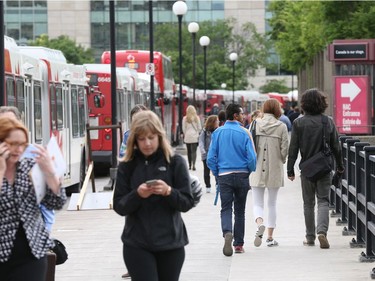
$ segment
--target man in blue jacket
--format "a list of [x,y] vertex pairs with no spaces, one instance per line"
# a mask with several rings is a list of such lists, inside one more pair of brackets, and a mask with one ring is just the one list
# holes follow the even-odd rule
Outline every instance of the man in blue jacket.
[[[249,188],[249,174],[256,169],[256,154],[250,133],[242,126],[243,116],[243,110],[239,104],[229,104],[226,109],[227,120],[224,125],[214,131],[207,157],[207,164],[209,168],[218,179],[218,183],[220,187],[221,211],[221,224],[224,241],[223,254],[230,257],[233,253],[232,240],[236,253],[244,253],[243,249],[245,228],[245,210],[247,195]],[[234,209],[234,228],[232,221],[232,209]]]

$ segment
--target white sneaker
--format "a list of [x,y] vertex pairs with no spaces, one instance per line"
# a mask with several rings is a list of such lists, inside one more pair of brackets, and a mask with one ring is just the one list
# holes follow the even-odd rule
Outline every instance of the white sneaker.
[[270,247],[278,246],[279,245],[277,241],[273,239],[271,240],[267,239],[266,242],[267,246]]
[[210,193],[211,192],[211,188],[206,188],[206,193]]
[[257,231],[255,235],[254,244],[257,248],[258,247],[262,244],[262,239],[265,229],[265,227],[262,223],[260,226],[259,224]]

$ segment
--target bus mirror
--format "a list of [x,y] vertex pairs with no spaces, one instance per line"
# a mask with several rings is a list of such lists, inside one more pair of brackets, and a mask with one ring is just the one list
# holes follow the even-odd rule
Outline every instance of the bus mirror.
[[105,102],[104,95],[100,94],[96,94],[94,97],[94,104],[96,108],[103,108],[105,104]]

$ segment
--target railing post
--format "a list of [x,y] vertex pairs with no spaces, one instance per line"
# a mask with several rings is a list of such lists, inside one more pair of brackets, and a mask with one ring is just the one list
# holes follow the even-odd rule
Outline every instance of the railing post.
[[352,184],[354,175],[354,155],[351,151],[351,147],[354,143],[359,142],[359,139],[346,139],[343,148],[344,164],[346,168],[343,175],[341,190],[341,218],[337,219],[336,225],[346,225],[348,221],[348,203],[349,185]]
[[365,201],[366,205],[365,212],[365,220],[366,234],[365,236],[366,252],[362,252],[359,258],[360,262],[371,262],[375,261],[375,189],[373,188],[375,185],[375,146],[368,146],[364,147],[365,157]]
[[[362,208],[361,201],[364,197],[363,195],[361,198],[361,193],[364,189],[364,158],[363,147],[371,145],[366,142],[358,142],[351,148],[354,152],[354,160],[355,166],[354,177],[354,181],[353,185],[349,184],[348,200],[349,204],[348,213],[348,226],[347,233],[342,235],[356,235],[357,239],[353,238],[350,243],[350,247],[364,247],[364,240],[361,234],[363,233],[361,225],[358,218],[358,214],[361,214],[364,209]],[[363,216],[364,218],[364,211]]]
[[[341,205],[342,185],[342,181],[337,187],[333,185],[331,185],[330,204],[331,205],[333,209],[331,213],[331,217],[341,217]],[[346,157],[344,154],[345,151],[344,146],[346,139],[350,139],[352,137],[346,136],[340,136],[339,139],[340,146],[341,146],[343,162],[344,162],[344,167],[346,163],[345,161]],[[334,170],[336,170],[336,167],[334,167]]]

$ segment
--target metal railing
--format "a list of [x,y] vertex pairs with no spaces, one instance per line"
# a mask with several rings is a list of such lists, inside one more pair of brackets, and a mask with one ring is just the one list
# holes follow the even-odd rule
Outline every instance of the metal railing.
[[356,137],[340,136],[340,144],[342,148],[345,170],[341,182],[337,187],[332,185],[331,190],[330,205],[332,209],[332,216],[338,216],[337,225],[345,225],[343,231],[343,235],[356,235],[350,242],[350,247],[362,247],[366,249],[359,255],[359,261],[364,262],[371,262],[375,261],[375,136],[371,137]]

